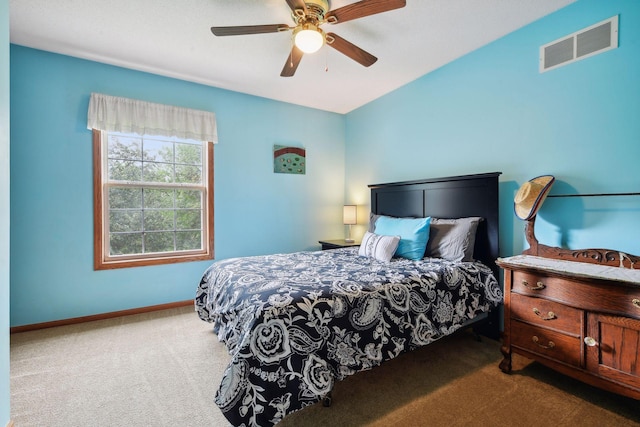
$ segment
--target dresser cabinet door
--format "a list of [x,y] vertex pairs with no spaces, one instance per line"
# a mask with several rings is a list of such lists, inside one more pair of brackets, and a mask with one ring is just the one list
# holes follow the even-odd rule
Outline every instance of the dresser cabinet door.
[[585,342],[587,357],[587,369],[597,375],[619,383],[623,383],[640,390],[640,320],[617,316],[589,313],[587,321],[587,335]]

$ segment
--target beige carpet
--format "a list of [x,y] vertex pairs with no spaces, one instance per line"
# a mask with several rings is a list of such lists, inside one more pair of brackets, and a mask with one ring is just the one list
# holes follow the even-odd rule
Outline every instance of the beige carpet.
[[[228,356],[207,324],[200,320],[190,307],[11,335],[11,414],[16,427],[171,426],[195,427],[229,425],[212,401]],[[504,375],[497,366],[501,358],[498,343],[487,339],[477,343],[468,333],[460,333],[386,363],[376,369],[358,374],[336,385],[331,408],[314,405],[285,418],[278,427],[319,426],[575,426],[640,426],[640,402],[608,393],[554,373],[540,365],[515,356],[513,375]]]

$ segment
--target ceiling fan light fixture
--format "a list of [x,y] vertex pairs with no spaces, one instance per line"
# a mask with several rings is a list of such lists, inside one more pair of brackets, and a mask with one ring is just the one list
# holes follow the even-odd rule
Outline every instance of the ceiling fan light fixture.
[[297,48],[306,53],[313,53],[319,50],[323,45],[325,41],[324,32],[315,25],[307,23],[300,26],[294,31],[294,42]]

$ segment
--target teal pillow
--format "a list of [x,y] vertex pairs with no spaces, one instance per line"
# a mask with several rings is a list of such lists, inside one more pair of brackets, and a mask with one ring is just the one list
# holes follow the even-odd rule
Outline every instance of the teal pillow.
[[394,255],[413,260],[421,260],[424,256],[429,235],[431,217],[421,218],[397,218],[385,216],[380,216],[375,223],[375,234],[395,236],[400,236],[401,239]]

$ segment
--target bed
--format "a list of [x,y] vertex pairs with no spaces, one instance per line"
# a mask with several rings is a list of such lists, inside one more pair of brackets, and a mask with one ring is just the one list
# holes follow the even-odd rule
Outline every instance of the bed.
[[498,234],[498,177],[500,173],[492,173],[371,185],[371,236],[387,222],[410,221],[425,223],[432,232],[437,228],[433,219],[440,219],[446,231],[452,219],[480,218],[468,255],[463,260],[434,257],[429,248],[414,259],[396,256],[388,261],[366,253],[364,246],[322,251],[312,251],[228,259],[215,262],[205,272],[197,289],[195,307],[200,319],[212,323],[214,331],[226,346],[232,357],[214,399],[231,425],[262,426],[275,424],[288,414],[327,398],[336,382],[360,371],[370,369],[405,352],[428,344],[472,324],[480,332],[495,338],[498,333],[497,307],[502,301],[502,290],[497,280]]

